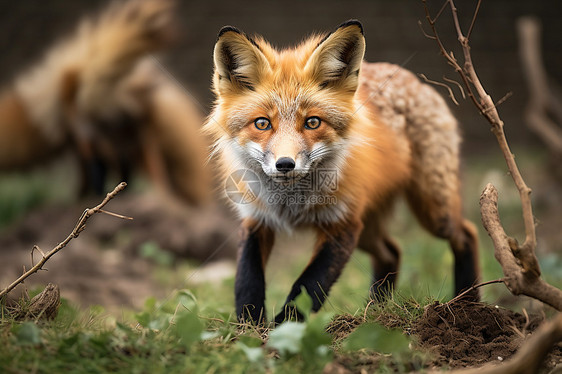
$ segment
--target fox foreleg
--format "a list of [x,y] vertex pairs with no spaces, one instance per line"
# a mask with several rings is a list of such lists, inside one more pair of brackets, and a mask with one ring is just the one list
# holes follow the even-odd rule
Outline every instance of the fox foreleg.
[[280,323],[287,319],[294,318],[302,321],[303,315],[292,303],[297,296],[301,293],[301,287],[304,287],[312,299],[312,311],[316,312],[320,309],[328,294],[331,287],[338,278],[356,246],[358,238],[363,226],[360,221],[346,221],[344,224],[334,225],[319,228],[317,234],[317,241],[314,255],[305,270],[293,285],[290,293],[286,300],[283,310],[275,317],[275,323]]
[[253,222],[244,222],[242,229],[242,233],[235,284],[235,300],[237,317],[240,322],[248,322],[256,324],[265,322],[266,318],[265,311],[265,266],[273,245],[274,236],[272,230],[265,227],[260,226]]

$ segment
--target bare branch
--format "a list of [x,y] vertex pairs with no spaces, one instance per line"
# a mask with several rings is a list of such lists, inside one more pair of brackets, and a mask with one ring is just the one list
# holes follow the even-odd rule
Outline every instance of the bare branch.
[[454,79],[450,79],[445,76],[443,76],[443,80],[449,83],[455,84],[458,88],[462,95],[463,99],[466,99],[466,94],[465,96],[464,90],[461,84],[455,80]]
[[108,211],[101,209],[100,208],[99,212],[102,213],[118,218],[126,220],[133,220],[133,218],[131,217],[122,215]]
[[431,35],[427,34],[424,29],[421,21],[418,21],[418,24],[424,36],[425,37],[429,39],[436,40],[436,37]]
[[455,97],[453,92],[451,88],[447,85],[441,82],[436,81],[428,79],[424,74],[418,74],[424,81],[428,83],[446,88],[452,101],[458,106],[459,104]]
[[476,7],[469,29],[466,36],[467,40],[469,40],[474,27],[477,16],[480,8],[481,2],[483,0],[479,0]]
[[42,259],[28,271],[24,270],[24,274],[1,291],[0,292],[0,298],[3,297],[32,274],[42,269],[43,265],[54,255],[66,246],[72,239],[77,237],[85,228],[87,220],[93,215],[100,212],[105,205],[127,186],[126,182],[122,182],[112,191],[106,195],[106,196],[100,204],[93,208],[86,209],[82,214],[72,232],[68,235],[66,239],[60,243],[48,253],[43,255]]
[[505,279],[504,278],[500,278],[500,279],[493,280],[480,283],[472,286],[461,293],[443,305],[449,305],[461,299],[472,291],[479,288],[490,284],[501,283],[505,283]]
[[513,92],[511,91],[509,91],[499,100],[497,102],[494,106],[496,108],[502,104],[510,98],[513,94]]
[[[427,4],[427,0],[422,0],[427,20],[430,25],[434,40],[436,41],[439,47],[441,54],[445,57],[447,61],[455,70],[459,74],[462,81],[466,89],[467,95],[470,97],[474,104],[480,110],[482,110],[482,105],[476,98],[472,90],[470,79],[467,75],[463,73],[463,69],[461,67],[458,63],[452,51],[448,52],[440,39],[435,25],[432,21],[429,9]],[[449,0],[447,0],[446,4],[449,4]]]
[[448,0],[445,0],[442,6],[439,11],[435,17],[436,18],[431,19],[430,22],[431,24],[435,24],[447,6],[448,4]]
[[555,308],[560,311],[562,310],[562,290],[558,289],[543,281],[541,277],[537,260],[532,251],[524,250],[516,245],[513,238],[508,237],[503,228],[499,216],[497,203],[498,199],[498,193],[496,188],[492,184],[488,184],[484,190],[480,198],[481,215],[484,227],[493,241],[495,250],[494,254],[496,259],[501,265],[504,275],[504,282],[510,291],[515,295],[523,294],[532,297],[545,303]]
[[[481,83],[473,65],[468,38],[464,36],[460,24],[454,0],[447,0],[450,8],[458,39],[463,52],[464,61],[462,70],[456,59],[447,53],[443,53],[449,63],[453,64],[473,102],[481,113],[488,121],[492,127],[492,131],[496,137],[511,176],[519,192],[522,205],[523,217],[525,228],[525,241],[519,248],[522,252],[529,253],[534,257],[534,251],[536,247],[536,238],[535,225],[530,197],[531,189],[525,184],[506,139],[503,129],[503,122],[499,116],[494,102]],[[442,54],[445,49],[438,36],[435,25],[430,23],[431,28]],[[426,0],[422,0],[426,14],[426,18],[431,19]],[[538,265],[538,261],[534,261],[537,267],[535,270],[539,273]]]

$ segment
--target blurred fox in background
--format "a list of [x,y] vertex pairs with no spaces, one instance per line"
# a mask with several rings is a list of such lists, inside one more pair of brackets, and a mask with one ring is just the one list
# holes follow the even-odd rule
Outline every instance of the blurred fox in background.
[[204,169],[206,143],[199,133],[202,115],[188,95],[160,69],[158,62],[149,54],[163,48],[171,42],[175,33],[173,18],[174,2],[169,0],[131,0],[110,5],[99,15],[82,21],[74,33],[50,49],[42,61],[20,76],[0,94],[0,171],[13,170],[35,165],[69,148],[74,149],[79,158],[81,167],[81,195],[91,192],[103,194],[107,172],[116,172],[120,180],[128,180],[134,169],[140,166],[144,168],[150,180],[162,189],[175,193],[189,203],[199,203],[205,200],[209,190],[209,180]]

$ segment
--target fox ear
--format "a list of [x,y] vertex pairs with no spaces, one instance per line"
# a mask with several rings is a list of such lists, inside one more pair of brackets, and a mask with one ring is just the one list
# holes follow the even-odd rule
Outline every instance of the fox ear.
[[229,26],[225,26],[220,30],[214,50],[215,78],[215,88],[221,93],[236,91],[247,89],[253,90],[263,73],[269,69],[269,64],[257,44],[236,28]]
[[358,20],[351,20],[340,25],[336,31],[326,37],[323,41],[319,43],[307,62],[305,69],[319,82],[322,87],[335,87],[353,92],[357,89],[359,72],[365,51],[365,42],[362,25]]

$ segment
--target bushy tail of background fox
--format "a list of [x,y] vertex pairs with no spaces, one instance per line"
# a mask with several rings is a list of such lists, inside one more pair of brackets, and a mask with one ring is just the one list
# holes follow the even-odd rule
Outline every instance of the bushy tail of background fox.
[[177,28],[173,19],[174,0],[130,0],[126,2],[113,3],[97,16],[83,20],[73,34],[50,49],[42,61],[16,79],[13,85],[0,95],[0,170],[13,169],[36,164],[62,148],[74,148],[79,157],[83,174],[81,191],[94,185],[95,192],[102,192],[106,169],[118,169],[122,175],[128,175],[132,163],[143,163],[153,180],[170,188],[189,201],[196,201],[204,189],[200,159],[205,152],[197,130],[202,122],[201,115],[194,110],[190,99],[160,72],[150,54],[165,47],[174,37]]
[[75,132],[84,132],[67,116],[113,116],[125,106],[132,106],[125,97],[118,97],[121,92],[118,88],[140,58],[163,47],[175,32],[171,21],[173,2],[166,0],[134,0],[123,3],[113,3],[99,15],[82,21],[75,32],[51,48],[41,62],[15,79],[14,83],[0,95],[0,169],[13,169],[31,164],[62,147]]
[[[204,120],[200,109],[189,93],[169,76],[160,71],[159,78],[153,92],[150,96],[148,125],[145,134],[145,146],[151,147],[143,152],[145,156],[146,168],[151,180],[156,181],[158,185],[193,205],[200,205],[209,199],[212,189],[212,182],[208,171],[205,167],[208,150],[208,142],[199,131]],[[157,148],[153,158],[150,151],[153,147]]]

